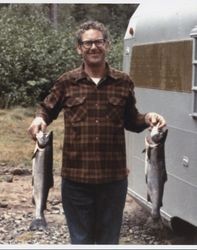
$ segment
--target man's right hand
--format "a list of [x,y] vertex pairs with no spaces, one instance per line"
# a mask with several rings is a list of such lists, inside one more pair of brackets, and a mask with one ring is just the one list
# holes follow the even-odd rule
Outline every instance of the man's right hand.
[[28,127],[28,132],[32,139],[35,140],[36,140],[36,135],[40,130],[44,132],[46,131],[47,125],[43,118],[41,117],[36,117],[32,122],[29,128]]

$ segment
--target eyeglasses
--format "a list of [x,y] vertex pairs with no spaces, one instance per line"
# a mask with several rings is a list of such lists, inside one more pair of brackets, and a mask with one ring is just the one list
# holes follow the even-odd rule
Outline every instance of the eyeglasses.
[[80,45],[87,49],[90,49],[94,43],[95,45],[95,46],[99,48],[104,46],[105,42],[105,39],[99,39],[97,40],[90,40],[82,41],[81,40]]

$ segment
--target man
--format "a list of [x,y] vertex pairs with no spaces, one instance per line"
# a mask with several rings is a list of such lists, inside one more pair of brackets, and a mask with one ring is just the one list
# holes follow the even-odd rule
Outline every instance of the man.
[[47,125],[57,118],[60,110],[64,109],[64,121],[65,132],[64,136],[63,159],[61,175],[62,175],[62,201],[64,210],[70,233],[72,244],[118,244],[123,212],[127,190],[127,177],[124,130],[125,129],[136,132],[140,132],[147,128],[156,124],[160,127],[165,126],[165,121],[163,117],[155,113],[140,114],[135,106],[134,87],[133,83],[128,75],[112,68],[108,65],[105,59],[109,46],[108,34],[106,29],[100,22],[90,21],[81,25],[76,34],[77,42],[77,51],[81,56],[83,60],[81,67],[73,70],[62,75],[56,82],[50,93],[41,104],[36,117],[29,128],[29,132],[34,139],[36,134],[39,130],[45,130]]

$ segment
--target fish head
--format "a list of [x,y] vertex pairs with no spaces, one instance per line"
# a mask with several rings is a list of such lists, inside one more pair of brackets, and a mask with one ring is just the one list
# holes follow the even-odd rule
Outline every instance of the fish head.
[[45,148],[48,144],[50,140],[52,135],[52,131],[47,133],[43,132],[44,131],[39,131],[36,135],[37,143],[40,148]]
[[164,143],[166,139],[168,132],[168,130],[166,126],[160,129],[156,126],[154,126],[151,131],[150,136],[151,139],[153,143],[157,144],[162,143]]

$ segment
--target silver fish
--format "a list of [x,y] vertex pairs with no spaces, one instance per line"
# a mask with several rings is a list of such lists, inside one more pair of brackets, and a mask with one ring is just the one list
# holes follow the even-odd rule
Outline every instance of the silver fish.
[[45,229],[47,225],[44,214],[44,210],[46,209],[46,206],[49,190],[54,185],[53,176],[53,133],[52,131],[48,133],[43,133],[41,130],[36,136],[37,140],[34,152],[32,166],[32,182],[33,188],[32,201],[35,206],[35,217],[31,223],[29,230],[41,230]]
[[164,185],[167,180],[167,175],[165,161],[165,143],[168,131],[169,130],[165,127],[160,130],[155,126],[152,130],[150,134],[151,135],[146,136],[145,141],[145,147],[146,145],[145,152],[146,152],[145,157],[145,177],[147,185],[147,200],[151,202],[152,204],[152,208],[151,212],[152,218],[154,221],[159,220],[160,216],[160,207],[162,206],[162,202],[164,189]]

